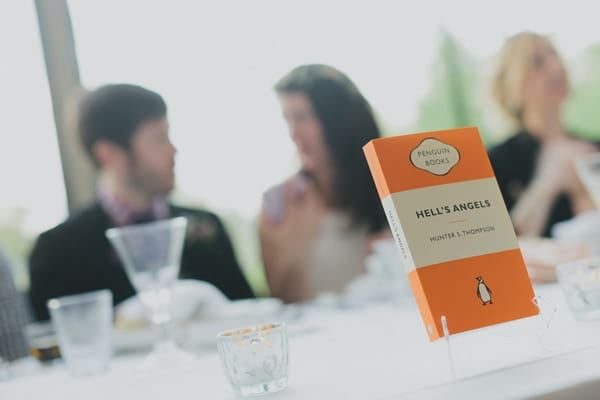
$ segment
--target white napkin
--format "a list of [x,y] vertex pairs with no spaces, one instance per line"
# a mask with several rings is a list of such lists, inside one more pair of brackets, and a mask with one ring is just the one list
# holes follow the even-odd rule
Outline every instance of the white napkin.
[[378,240],[372,243],[373,253],[367,256],[365,261],[367,273],[356,278],[347,285],[342,296],[342,302],[346,305],[358,305],[372,301],[403,297],[411,294],[411,292],[399,251],[395,242],[392,238]]
[[567,242],[577,242],[587,244],[593,254],[600,255],[600,211],[595,210],[580,214],[569,220],[558,223],[553,226],[551,232],[553,237],[559,240]]
[[[195,280],[179,280],[173,286],[170,309],[172,319],[176,326],[174,332],[176,342],[185,349],[193,352],[202,347],[207,346],[214,348],[217,334],[225,330],[247,326],[274,322],[281,318],[284,307],[281,300],[273,298],[261,298],[236,300],[230,301],[214,286],[208,282]],[[115,327],[113,339],[117,350],[143,350],[155,342],[155,333],[146,316],[145,309],[137,294],[117,305],[115,309]]]
[[[218,288],[208,282],[190,279],[176,281],[172,289],[170,305],[171,318],[177,323],[188,321],[194,318],[213,318],[219,315],[227,306],[230,302]],[[126,328],[135,328],[148,324],[144,307],[138,294],[125,300],[116,306],[115,311],[115,322],[117,327]]]
[[373,252],[366,257],[366,265],[368,273],[385,279],[402,279],[406,277],[400,252],[393,238],[387,238],[374,241],[372,245]]

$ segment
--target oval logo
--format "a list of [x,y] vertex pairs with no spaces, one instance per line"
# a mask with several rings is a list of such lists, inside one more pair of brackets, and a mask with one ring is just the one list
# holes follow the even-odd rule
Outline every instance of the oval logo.
[[425,138],[416,148],[411,151],[410,156],[411,163],[417,168],[427,171],[435,175],[441,176],[448,174],[453,167],[460,161],[460,154],[457,148],[451,145],[434,138]]

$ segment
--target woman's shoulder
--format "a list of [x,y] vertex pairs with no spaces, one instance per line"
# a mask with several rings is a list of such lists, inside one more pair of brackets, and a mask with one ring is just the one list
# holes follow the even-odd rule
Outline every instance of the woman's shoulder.
[[308,190],[310,183],[307,177],[300,173],[296,173],[285,180],[271,187],[264,192],[263,199],[262,212],[273,224],[283,220],[289,207],[292,207],[295,199],[303,195]]
[[537,140],[530,134],[526,131],[522,130],[511,135],[505,140],[490,147],[488,151],[489,155],[501,155],[511,153],[517,150],[525,150],[529,151],[535,148],[539,145]]
[[304,189],[309,182],[309,178],[302,173],[298,172],[290,176],[284,180],[270,187],[265,193],[273,191],[279,191],[287,189],[288,190],[300,190]]
[[517,165],[519,169],[529,169],[529,164],[533,163],[536,155],[539,149],[539,143],[532,135],[525,131],[519,131],[504,141],[491,147],[488,151],[488,155],[491,163],[495,170],[502,169],[514,169]]

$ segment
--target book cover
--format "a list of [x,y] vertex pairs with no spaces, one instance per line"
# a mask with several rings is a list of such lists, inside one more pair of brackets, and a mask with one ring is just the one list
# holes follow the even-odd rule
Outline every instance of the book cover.
[[511,221],[482,141],[476,127],[463,128],[375,139],[366,144],[363,148],[387,217],[430,340],[434,340],[443,336],[441,317],[446,316],[449,333],[453,334],[538,314],[538,307],[533,303],[534,294]]

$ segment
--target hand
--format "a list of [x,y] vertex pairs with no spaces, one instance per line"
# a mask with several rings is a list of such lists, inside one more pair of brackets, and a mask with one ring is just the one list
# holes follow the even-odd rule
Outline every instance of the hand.
[[595,145],[585,141],[568,138],[551,141],[543,146],[539,155],[534,184],[540,187],[547,189],[554,196],[563,191],[572,194],[582,191],[582,186],[575,169],[575,161],[582,156],[598,151]]
[[584,258],[591,256],[591,252],[588,246],[582,243],[560,242],[553,239],[549,239],[533,237],[519,237],[519,245],[531,279],[534,283],[543,283],[556,281],[556,266],[561,263]]
[[[317,236],[325,208],[324,203],[311,182],[301,177],[296,177],[285,183],[280,189],[284,211],[278,220],[274,220],[268,217],[269,212],[266,208],[268,204],[264,205],[260,221],[260,233],[262,254],[268,281],[272,294],[276,295],[286,285],[286,281],[292,269],[296,269],[305,266],[313,243]],[[303,271],[295,271],[300,275]]]

